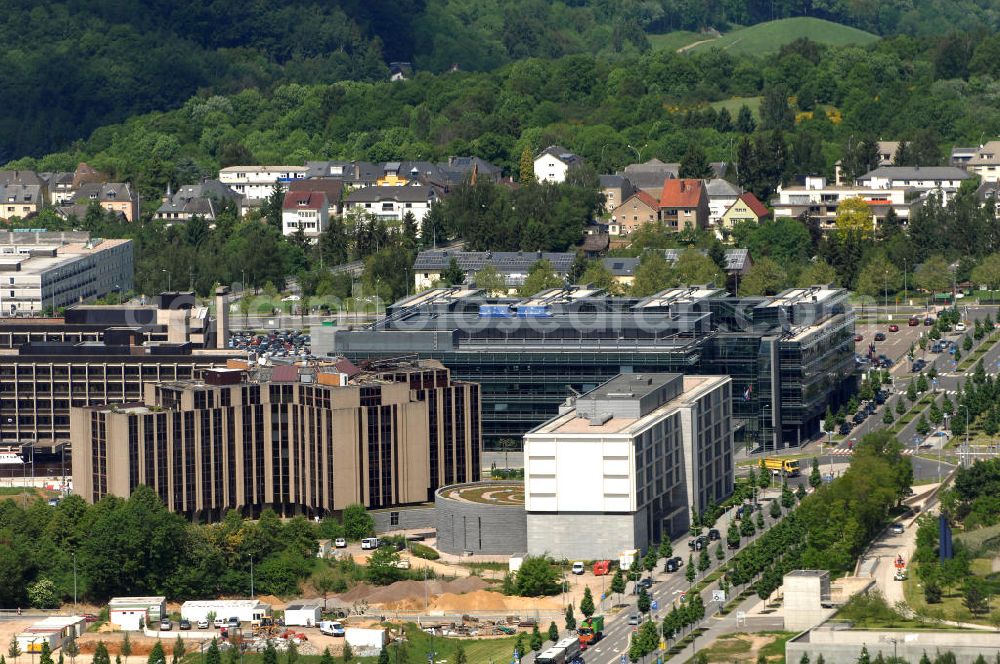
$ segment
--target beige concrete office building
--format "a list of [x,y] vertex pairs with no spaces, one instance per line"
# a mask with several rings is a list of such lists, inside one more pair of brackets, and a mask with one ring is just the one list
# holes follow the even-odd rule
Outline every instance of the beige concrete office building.
[[127,498],[138,485],[152,486],[171,510],[199,520],[217,520],[230,508],[252,515],[269,506],[282,515],[305,514],[318,517],[357,502],[375,509],[430,501],[439,486],[479,480],[481,438],[479,385],[451,380],[448,370],[435,361],[385,364],[363,371],[343,360],[335,363],[253,369],[231,362],[231,368],[204,371],[201,380],[147,384],[143,403],[73,408],[71,414],[74,491],[92,503],[109,494]]

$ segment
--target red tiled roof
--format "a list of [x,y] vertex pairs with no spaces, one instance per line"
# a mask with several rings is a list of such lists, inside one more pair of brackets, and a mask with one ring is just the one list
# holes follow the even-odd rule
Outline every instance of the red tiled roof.
[[283,210],[310,209],[318,210],[326,206],[325,197],[324,192],[314,191],[290,191],[285,194],[283,205]]
[[655,210],[658,206],[657,200],[651,195],[645,191],[639,190],[634,195],[640,199],[644,203]]
[[658,207],[685,208],[694,208],[699,205],[702,193],[704,190],[702,181],[697,179],[665,179]]
[[739,199],[744,202],[757,217],[762,218],[770,215],[770,211],[752,192],[745,192],[739,196]]

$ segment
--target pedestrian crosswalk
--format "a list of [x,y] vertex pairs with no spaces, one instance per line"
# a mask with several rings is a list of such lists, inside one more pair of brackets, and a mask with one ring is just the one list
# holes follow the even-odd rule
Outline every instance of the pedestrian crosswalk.
[[[853,455],[853,449],[843,448],[837,448],[830,451],[829,454],[832,456],[837,456],[844,457]],[[912,449],[908,448],[901,451],[903,455],[913,455],[916,451]]]

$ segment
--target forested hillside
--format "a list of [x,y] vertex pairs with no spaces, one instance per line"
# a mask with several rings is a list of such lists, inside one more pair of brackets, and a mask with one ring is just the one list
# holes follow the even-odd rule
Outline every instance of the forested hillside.
[[602,62],[630,57],[649,49],[647,34],[753,24],[779,18],[807,15],[833,20],[881,34],[939,35],[953,30],[972,31],[998,27],[998,10],[991,0],[822,0],[650,0],[549,2],[544,0],[403,0],[391,3],[354,0],[287,0],[279,3],[262,0],[39,0],[35,2],[0,0],[0,86],[4,102],[0,108],[0,162],[62,149],[98,128],[144,112],[173,109],[195,94],[232,94],[251,87],[266,90],[287,83],[327,84],[344,80],[383,81],[388,61],[411,61],[419,71],[440,72],[456,66],[465,71],[490,71],[527,57],[556,58],[574,54],[600,55]]

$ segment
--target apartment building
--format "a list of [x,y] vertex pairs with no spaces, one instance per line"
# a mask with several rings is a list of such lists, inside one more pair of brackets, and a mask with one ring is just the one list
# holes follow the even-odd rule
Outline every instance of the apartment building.
[[580,397],[569,398],[558,415],[525,435],[525,500],[529,553],[573,560],[612,559],[625,549],[646,549],[663,538],[676,536],[689,528],[691,507],[700,510],[727,497],[734,488],[734,467],[730,377],[722,376],[686,376],[679,374],[642,374],[624,373]]
[[285,236],[293,236],[301,231],[305,238],[315,242],[329,224],[329,204],[325,194],[321,191],[311,191],[298,190],[287,192],[284,197],[282,209],[282,231]]
[[274,192],[276,185],[281,185],[286,189],[291,181],[307,177],[309,168],[305,166],[277,165],[270,166],[230,166],[220,170],[218,180],[249,201],[259,201],[267,198]]
[[975,147],[953,147],[951,154],[951,165],[963,168],[970,173],[979,176],[982,182],[989,183],[1000,181],[1000,140],[994,140]]
[[868,203],[877,224],[887,215],[890,209],[904,222],[909,219],[911,210],[921,193],[912,187],[849,186],[829,184],[824,177],[806,177],[803,185],[779,186],[771,204],[775,217],[815,218],[827,229],[834,227],[838,205],[844,200],[851,198],[859,198]]
[[71,418],[74,491],[92,503],[107,495],[126,497],[140,484],[151,486],[171,510],[199,520],[218,520],[231,508],[255,515],[268,506],[283,515],[302,514],[321,516],[358,502],[375,509],[431,501],[435,490],[444,485],[480,479],[480,406],[478,385],[451,380],[448,370],[435,361],[382,363],[364,371],[343,360],[319,365],[289,365],[260,370],[235,361],[226,368],[204,371],[200,380],[170,381],[146,385],[144,399],[124,404],[72,408]]
[[133,289],[133,248],[131,240],[91,238],[87,235],[51,233],[7,233],[6,240],[0,235],[0,315],[30,315],[46,309],[52,310],[117,291],[123,292]]

